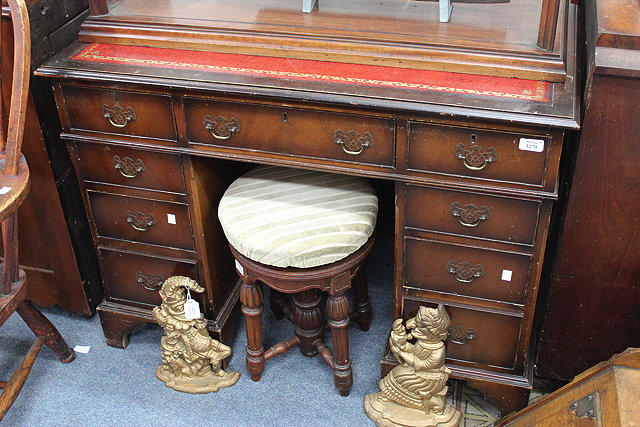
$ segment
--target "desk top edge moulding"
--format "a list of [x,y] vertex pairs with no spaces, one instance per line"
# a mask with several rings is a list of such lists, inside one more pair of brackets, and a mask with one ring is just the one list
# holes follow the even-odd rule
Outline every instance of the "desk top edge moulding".
[[[284,99],[359,105],[373,109],[469,116],[479,119],[548,126],[569,129],[579,129],[579,107],[575,95],[576,88],[575,35],[569,39],[566,82],[560,82],[460,73],[445,71],[400,68],[303,59],[291,59],[258,55],[249,55],[102,43],[74,43],[38,69],[35,73],[44,76],[85,79],[97,81],[104,80],[122,83],[140,83],[163,86],[169,84],[177,88],[197,90],[215,90],[227,93],[275,96]],[[576,10],[570,10],[571,20],[575,25]]]
[[[254,0],[250,2],[171,0],[150,4],[148,0],[91,0],[92,14],[83,24],[79,37],[80,41],[250,54],[279,57],[322,60],[360,64],[448,71],[561,82],[566,79],[567,39],[572,31],[567,10],[568,0],[497,0],[453,1],[455,6],[449,22],[439,22],[439,5],[433,1],[405,0],[390,0],[383,2],[367,0],[321,0],[310,13],[301,13],[302,0]],[[171,38],[162,37],[167,28],[171,30]]]

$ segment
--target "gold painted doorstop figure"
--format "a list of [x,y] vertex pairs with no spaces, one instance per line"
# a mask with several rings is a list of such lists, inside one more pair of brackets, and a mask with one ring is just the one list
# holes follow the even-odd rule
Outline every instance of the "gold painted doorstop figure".
[[[156,376],[165,382],[167,386],[179,391],[190,393],[202,393],[215,392],[221,388],[228,387],[236,383],[240,375],[238,372],[222,370],[221,366],[224,359],[231,355],[231,348],[210,337],[206,327],[207,321],[198,311],[193,319],[185,311],[185,304],[189,305],[185,289],[199,293],[203,292],[204,288],[199,286],[197,282],[189,278],[180,276],[174,276],[165,280],[160,290],[162,305],[153,309],[153,314],[157,322],[163,327],[165,332],[160,344],[162,356],[162,364],[156,368]],[[189,302],[197,303],[189,298]]]
[[364,401],[365,413],[380,426],[458,426],[462,417],[461,412],[446,403],[447,383],[450,371],[444,364],[446,355],[444,341],[447,337],[447,332],[450,325],[450,319],[444,307],[440,305],[436,308],[420,307],[415,317],[406,321],[406,327],[401,319],[395,319],[389,341],[390,348],[400,364],[392,369],[379,383],[381,391],[377,393],[366,395]]

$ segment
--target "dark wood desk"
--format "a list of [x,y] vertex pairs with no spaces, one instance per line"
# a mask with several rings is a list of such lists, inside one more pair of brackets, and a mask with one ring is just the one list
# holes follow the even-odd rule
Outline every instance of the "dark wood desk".
[[[394,317],[413,317],[419,305],[445,303],[454,324],[447,347],[452,376],[469,381],[497,403],[505,413],[525,406],[531,385],[532,359],[529,345],[550,216],[558,191],[559,162],[566,130],[578,128],[574,91],[573,36],[570,40],[567,84],[315,61],[103,44],[75,44],[37,71],[40,75],[52,77],[63,127],[63,137],[75,159],[102,268],[106,297],[98,309],[109,344],[124,347],[132,328],[152,320],[150,309],[160,301],[156,291],[160,280],[174,274],[190,275],[207,289],[202,301],[211,331],[224,340],[229,340],[230,316],[237,297],[234,267],[216,216],[217,203],[227,184],[251,163],[275,164],[356,175],[395,182],[395,206],[385,206],[395,213],[395,278],[388,291],[394,293]],[[575,25],[575,10],[571,6],[571,26]]]

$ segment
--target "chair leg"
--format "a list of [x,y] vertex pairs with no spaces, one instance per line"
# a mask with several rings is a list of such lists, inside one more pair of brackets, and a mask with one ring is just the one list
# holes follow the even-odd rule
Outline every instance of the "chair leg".
[[240,289],[240,300],[242,305],[241,310],[245,318],[247,339],[246,358],[246,365],[253,381],[259,381],[264,370],[264,349],[262,341],[262,327],[263,297],[262,290],[257,282],[245,278]]
[[354,309],[359,327],[363,331],[369,331],[372,316],[371,305],[371,301],[368,292],[368,285],[366,273],[366,263],[360,269],[352,281],[352,286],[354,293]]
[[54,325],[28,300],[24,300],[17,308],[18,313],[33,332],[38,336],[44,338],[44,344],[48,346],[57,356],[62,363],[69,363],[75,359],[75,353],[72,348],[68,346],[66,342]]
[[2,294],[6,295],[10,294],[14,284],[21,281],[21,277],[24,278],[24,271],[19,267],[18,248],[18,219],[17,212],[14,212],[1,223],[4,258],[2,264]]
[[348,396],[353,383],[351,362],[349,355],[348,328],[349,322],[349,302],[347,297],[343,293],[335,295],[329,295],[327,302],[327,309],[328,323],[331,328],[334,359],[334,384],[338,389],[341,396]]

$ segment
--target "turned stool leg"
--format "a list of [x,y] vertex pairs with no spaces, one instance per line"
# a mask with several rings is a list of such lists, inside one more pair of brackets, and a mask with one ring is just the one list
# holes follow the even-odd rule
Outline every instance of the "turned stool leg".
[[299,347],[302,354],[309,357],[317,355],[317,350],[313,343],[317,340],[322,340],[324,335],[323,319],[322,312],[320,308],[321,296],[321,292],[316,289],[311,289],[293,294],[294,312],[295,334],[299,340]]
[[245,278],[240,289],[240,300],[242,305],[241,310],[245,318],[247,339],[246,358],[246,365],[253,381],[259,381],[264,370],[264,350],[262,342],[262,328],[263,298],[262,291],[257,282]]
[[370,326],[372,314],[371,309],[371,301],[368,292],[368,286],[366,272],[366,263],[364,263],[352,281],[352,286],[354,293],[354,309],[359,327],[363,331],[368,331]]
[[281,320],[285,317],[286,313],[286,305],[287,303],[286,298],[286,294],[272,289],[270,291],[270,307],[272,312],[277,320]]
[[334,360],[334,384],[338,389],[341,396],[348,396],[353,383],[351,363],[349,356],[348,329],[349,321],[349,302],[344,293],[336,295],[330,295],[328,299],[326,308],[328,319],[328,323],[331,328],[332,339]]

